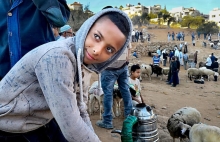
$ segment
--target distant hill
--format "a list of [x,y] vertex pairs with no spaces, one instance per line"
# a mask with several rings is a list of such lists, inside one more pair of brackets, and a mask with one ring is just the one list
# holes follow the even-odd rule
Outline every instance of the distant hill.
[[79,10],[71,10],[70,17],[68,23],[71,27],[72,27],[73,31],[77,31],[84,22],[85,21],[94,14],[90,13],[92,12],[86,12]]

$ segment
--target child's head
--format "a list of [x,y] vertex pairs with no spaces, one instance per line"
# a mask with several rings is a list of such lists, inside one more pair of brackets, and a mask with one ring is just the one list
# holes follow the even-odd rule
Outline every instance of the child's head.
[[[117,9],[113,8],[108,8],[99,12],[93,16],[86,20],[79,30],[76,35],[76,45],[78,40],[79,41],[81,46],[77,47],[76,46],[77,53],[79,48],[84,51],[81,57],[81,59],[85,65],[90,65],[90,69],[99,72],[105,68],[118,58],[123,52],[128,45],[130,41],[131,37],[132,25],[130,20],[128,16],[123,12]],[[83,50],[82,46],[84,46]]]
[[140,77],[141,69],[140,71],[140,67],[137,63],[136,65],[132,65],[131,68],[131,77],[138,78]]

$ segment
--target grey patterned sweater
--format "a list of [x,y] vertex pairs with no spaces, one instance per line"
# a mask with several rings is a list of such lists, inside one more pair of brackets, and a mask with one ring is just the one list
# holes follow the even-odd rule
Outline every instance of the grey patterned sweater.
[[71,48],[75,48],[70,39],[60,42],[53,42],[49,43],[50,47],[46,44],[35,49],[30,52],[15,65],[0,83],[0,130],[17,133],[22,132],[27,132],[38,128],[46,124],[54,117],[58,123],[63,133],[67,140],[76,142],[79,141],[83,142],[90,141],[92,142],[100,140],[94,132],[85,105],[87,96],[87,92],[89,84],[84,83],[89,83],[91,71],[82,66],[82,70],[84,75],[83,79],[84,85],[83,91],[85,104],[78,104],[79,96],[77,96],[77,88],[78,84],[74,84],[76,72],[76,60]]

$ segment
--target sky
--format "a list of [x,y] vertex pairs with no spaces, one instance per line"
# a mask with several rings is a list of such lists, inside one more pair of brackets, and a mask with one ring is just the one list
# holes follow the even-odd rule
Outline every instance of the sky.
[[[138,1],[134,0],[79,0],[76,2],[80,2],[84,6],[89,4],[89,8],[91,11],[95,13],[99,11],[104,7],[110,5],[114,7],[117,6],[118,8],[121,4],[124,8],[128,3],[136,6],[139,1],[142,4],[140,5],[148,6],[152,6],[156,4],[160,4],[163,9],[165,5],[168,11],[172,9],[173,8],[182,6],[186,8],[193,7],[200,11],[200,12],[205,14],[209,14],[209,11],[213,10],[213,8],[217,8],[218,6],[220,9],[220,0],[136,0]],[[67,4],[71,4],[75,2],[75,0],[67,0]]]

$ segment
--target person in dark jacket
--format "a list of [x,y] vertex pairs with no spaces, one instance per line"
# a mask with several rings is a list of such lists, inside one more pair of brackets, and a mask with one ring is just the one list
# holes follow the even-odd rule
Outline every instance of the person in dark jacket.
[[177,77],[176,75],[177,79],[177,84],[179,84],[179,79],[178,74],[180,70],[180,62],[178,57],[175,57],[175,59],[177,66]]
[[163,53],[163,66],[166,66],[167,59],[168,53],[167,54],[166,49]]
[[216,58],[214,55],[214,53],[211,53],[211,59],[212,63],[214,63]]
[[1,8],[0,17],[1,20],[0,25],[0,31],[1,35],[0,42],[0,79],[4,77],[7,73],[17,62],[23,56],[28,52],[34,48],[45,43],[55,40],[52,29],[52,26],[61,27],[66,24],[69,18],[70,12],[66,0],[8,0],[4,0],[0,2],[0,10]]
[[175,87],[176,87],[177,83],[177,71],[178,73],[177,62],[175,61],[175,57],[172,57],[171,62],[171,69],[170,67],[171,73],[171,79],[173,82],[174,83],[170,86]]
[[215,61],[214,64],[213,62],[211,66],[213,71],[218,72],[219,64],[217,61],[219,60],[216,58],[215,57]]

